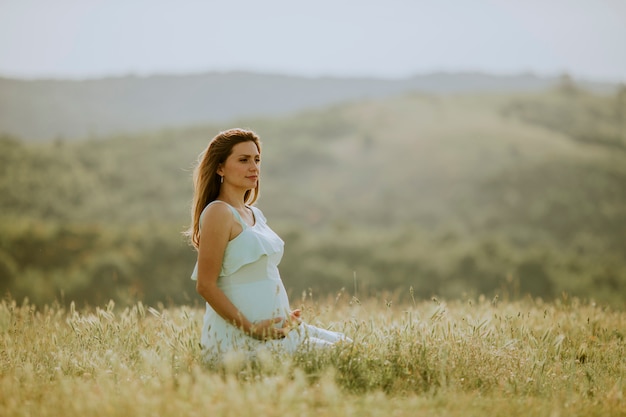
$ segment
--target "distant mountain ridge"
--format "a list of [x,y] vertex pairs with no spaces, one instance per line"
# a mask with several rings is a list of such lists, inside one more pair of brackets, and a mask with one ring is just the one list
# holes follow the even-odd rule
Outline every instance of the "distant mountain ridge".
[[[21,80],[0,77],[0,133],[16,136],[28,142],[45,141],[57,138],[75,140],[112,134],[227,121],[241,118],[277,116],[348,101],[379,98],[415,92],[438,94],[481,92],[532,92],[552,87],[560,82],[560,77],[540,77],[530,74],[499,76],[477,73],[436,73],[403,79],[339,78],[326,77],[314,78],[241,72],[183,75],[159,75],[144,77],[131,76],[82,80]],[[579,82],[579,86],[593,91],[608,92],[614,89],[614,85],[596,82]]]

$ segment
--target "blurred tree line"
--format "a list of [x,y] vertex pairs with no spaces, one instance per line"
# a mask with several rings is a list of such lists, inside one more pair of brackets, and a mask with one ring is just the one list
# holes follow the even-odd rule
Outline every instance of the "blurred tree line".
[[[244,120],[233,124],[255,129],[264,141],[261,208],[287,245],[280,270],[289,292],[297,299],[303,292],[323,295],[344,290],[359,296],[385,290],[403,297],[499,295],[513,298],[528,295],[550,299],[566,293],[623,307],[626,296],[626,179],[625,88],[612,95],[594,95],[566,83],[558,89],[540,94],[513,96],[496,95],[443,97],[413,94],[392,99],[345,104],[276,120]],[[108,300],[180,303],[201,303],[189,278],[196,255],[180,234],[188,223],[192,163],[211,137],[227,126],[213,125],[151,132],[70,143],[61,140],[32,146],[10,136],[0,136],[0,291],[41,304],[58,300],[100,304]]]

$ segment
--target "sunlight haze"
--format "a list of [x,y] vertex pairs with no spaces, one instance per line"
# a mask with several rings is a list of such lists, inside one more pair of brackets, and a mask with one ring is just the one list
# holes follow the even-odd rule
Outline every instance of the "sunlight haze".
[[33,0],[2,0],[0,4],[0,76],[26,78],[84,78],[133,74],[189,73],[238,70],[312,76],[364,76],[393,78],[440,71],[453,72],[475,71],[498,74],[530,72],[540,75],[556,75],[567,72],[576,77],[619,82],[626,82],[626,3],[618,0],[488,1],[423,1],[392,0],[388,1],[320,1],[309,3],[281,0],[257,1],[180,1],[60,0],[45,2]]

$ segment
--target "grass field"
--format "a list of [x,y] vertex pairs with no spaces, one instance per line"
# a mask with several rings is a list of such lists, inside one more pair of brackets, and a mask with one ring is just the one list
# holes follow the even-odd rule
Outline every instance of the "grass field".
[[308,296],[299,301],[308,322],[346,332],[355,342],[321,352],[301,352],[289,358],[261,354],[255,362],[247,362],[237,355],[229,356],[221,366],[203,364],[198,343],[203,310],[195,307],[148,308],[140,304],[120,309],[112,302],[100,308],[79,309],[56,306],[40,308],[6,299],[0,305],[0,416],[256,416],[496,416],[626,416],[626,313],[564,297],[551,304],[534,299],[514,302],[480,299],[444,302],[436,299],[400,305],[383,296],[360,300],[345,295],[313,302]]

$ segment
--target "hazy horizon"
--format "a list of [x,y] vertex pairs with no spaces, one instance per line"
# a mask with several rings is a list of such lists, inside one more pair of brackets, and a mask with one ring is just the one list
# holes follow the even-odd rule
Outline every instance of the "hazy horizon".
[[228,2],[115,0],[61,0],[43,3],[32,0],[3,0],[0,6],[0,76],[25,79],[86,79],[131,75],[169,75],[240,71],[311,77],[345,77],[402,78],[431,73],[481,73],[497,75],[533,74],[539,76],[554,76],[567,73],[577,79],[626,83],[626,3],[618,0],[554,0],[547,3],[536,0],[503,2],[486,0],[469,3],[458,0],[437,2],[400,0],[359,2],[349,0],[335,3],[327,0],[305,5],[282,0],[259,3],[249,0]]

